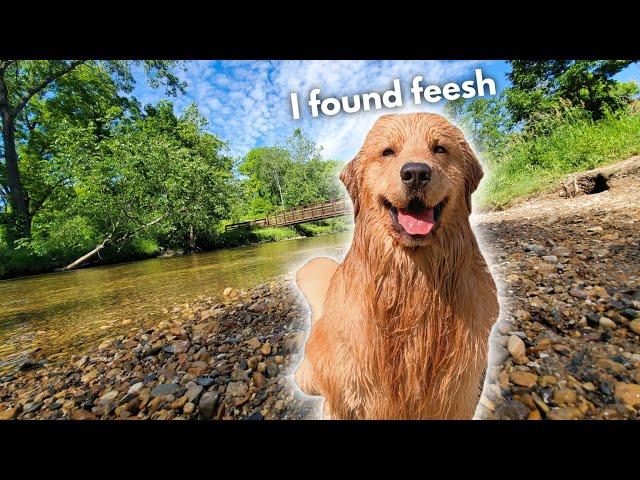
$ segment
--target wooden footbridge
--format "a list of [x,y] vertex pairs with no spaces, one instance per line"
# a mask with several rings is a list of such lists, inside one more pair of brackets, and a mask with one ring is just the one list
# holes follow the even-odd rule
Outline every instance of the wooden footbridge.
[[306,205],[276,212],[264,218],[231,224],[225,226],[225,230],[227,231],[245,228],[264,227],[277,227],[288,226],[308,222],[352,214],[352,203],[348,200],[338,198],[325,202]]

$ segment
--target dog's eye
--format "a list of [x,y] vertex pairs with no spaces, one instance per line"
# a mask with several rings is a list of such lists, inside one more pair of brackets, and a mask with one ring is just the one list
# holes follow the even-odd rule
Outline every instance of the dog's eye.
[[382,153],[382,156],[390,156],[395,154],[394,150],[390,148],[386,148]]
[[437,154],[447,153],[447,149],[444,147],[440,145],[438,145],[434,147],[433,152]]

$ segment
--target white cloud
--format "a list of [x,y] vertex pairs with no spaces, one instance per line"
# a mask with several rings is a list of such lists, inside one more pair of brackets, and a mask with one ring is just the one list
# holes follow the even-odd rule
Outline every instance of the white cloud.
[[[305,101],[311,89],[321,88],[320,97],[350,95],[375,91],[381,92],[390,88],[394,78],[400,78],[405,106],[393,112],[427,110],[427,106],[414,106],[408,91],[410,80],[417,75],[423,75],[423,84],[432,83],[441,84],[463,78],[473,78],[473,70],[482,62],[470,61],[317,61],[192,61],[187,63],[187,70],[180,75],[189,85],[187,95],[174,100],[179,112],[193,101],[210,120],[210,130],[229,143],[231,154],[242,155],[255,146],[274,144],[285,140],[295,128],[301,128],[322,146],[324,157],[345,160],[352,158],[362,142],[367,131],[378,116],[389,111],[363,112],[349,114],[341,113],[335,116],[310,118]],[[298,92],[303,114],[301,120],[292,120],[289,94],[293,91]],[[138,93],[145,102],[156,101],[162,97],[162,93],[143,89]]]

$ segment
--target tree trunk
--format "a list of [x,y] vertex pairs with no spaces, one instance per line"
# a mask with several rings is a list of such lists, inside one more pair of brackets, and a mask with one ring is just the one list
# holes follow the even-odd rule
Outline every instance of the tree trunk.
[[75,269],[99,253],[103,249],[104,249],[107,244],[110,240],[110,236],[109,238],[105,239],[102,243],[98,245],[92,250],[86,254],[76,260],[70,264],[66,266],[61,269],[62,271],[66,271]]
[[276,181],[278,189],[281,202],[281,206],[283,210],[285,207],[284,199],[281,185],[278,177],[276,177]]
[[190,225],[189,236],[189,247],[191,252],[195,252],[195,248],[196,240],[193,225]]
[[136,233],[158,223],[168,216],[169,216],[171,212],[166,212],[165,214],[146,224],[141,225],[139,228],[120,237],[112,241],[113,235],[120,221],[118,221],[112,232],[106,237],[104,241],[89,252],[61,269],[63,271],[73,270],[97,254],[110,243],[115,244],[126,241]]
[[8,105],[3,105],[0,112],[2,119],[2,133],[7,174],[7,185],[9,192],[9,197],[10,205],[17,215],[19,231],[24,237],[30,237],[31,223],[29,216],[28,206],[21,182],[18,164],[18,158],[15,140],[15,118],[12,116]]

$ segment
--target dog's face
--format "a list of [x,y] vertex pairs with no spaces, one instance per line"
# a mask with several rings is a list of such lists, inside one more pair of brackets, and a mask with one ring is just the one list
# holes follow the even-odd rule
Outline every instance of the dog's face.
[[364,143],[357,155],[345,168],[340,177],[353,199],[356,221],[364,215],[373,228],[380,229],[401,245],[407,247],[426,246],[436,238],[442,230],[469,216],[471,209],[471,194],[477,187],[483,174],[479,163],[460,130],[439,115],[423,113],[398,115],[386,115],[378,119],[368,134]]

